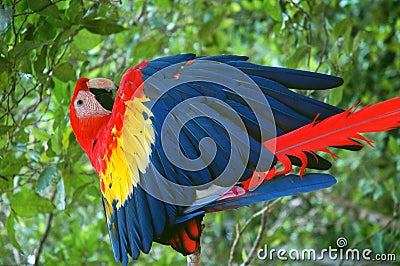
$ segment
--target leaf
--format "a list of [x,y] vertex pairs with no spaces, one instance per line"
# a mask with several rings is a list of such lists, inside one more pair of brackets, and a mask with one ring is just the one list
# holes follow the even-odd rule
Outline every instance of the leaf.
[[23,59],[19,58],[18,70],[22,72],[23,73],[28,74],[32,74],[32,64],[29,60],[25,60],[26,57],[30,57],[30,55],[22,57],[25,59]]
[[32,217],[40,213],[47,213],[54,212],[55,208],[52,202],[48,199],[42,197],[38,195],[34,190],[25,189],[13,195],[10,199],[11,208],[13,209],[18,216],[25,217]]
[[344,36],[346,32],[347,32],[350,27],[351,30],[352,24],[352,23],[350,19],[349,18],[345,18],[334,25],[333,30],[332,32],[335,37],[338,38],[341,36]]
[[65,28],[64,28],[62,32],[58,32],[58,36],[56,38],[53,42],[53,44],[50,49],[48,54],[48,58],[53,58],[59,53],[62,51],[66,41],[69,38],[74,34],[74,32],[78,30],[79,26],[75,25],[72,25],[72,26]]
[[82,18],[83,14],[83,6],[82,8],[83,3],[81,1],[79,4],[76,2],[70,2],[68,8],[66,8],[66,15],[70,18],[69,20],[75,24],[78,24],[78,21]]
[[219,26],[221,22],[222,21],[220,16],[217,15],[211,19],[204,24],[199,31],[198,35],[200,40],[201,39],[207,40],[215,31]]
[[[35,40],[42,40],[40,41],[47,40],[53,40],[57,35],[57,28],[60,28],[57,24],[53,22],[55,20],[51,18],[52,22],[48,17],[41,16],[41,17],[43,21],[41,24],[36,27],[35,34]],[[39,54],[39,51],[36,53]],[[67,26],[64,27],[67,28]]]
[[[25,56],[29,54],[31,51],[43,46],[44,45],[49,45],[53,42],[49,41],[37,42],[31,41],[27,41],[25,40],[17,45],[11,50],[10,55],[10,56],[21,59]],[[29,60],[26,61],[30,62]]]
[[40,54],[37,59],[34,63],[34,68],[36,75],[40,80],[43,84],[45,82],[46,78],[43,72],[46,67],[46,63],[47,51],[48,46],[43,46],[42,50],[41,50]]
[[266,9],[269,15],[276,21],[281,21],[282,19],[281,11],[279,3],[277,0],[275,1],[270,0],[268,1],[264,1],[265,5],[266,5]]
[[343,87],[339,87],[332,90],[331,91],[329,95],[329,98],[328,103],[335,106],[339,104],[342,100],[343,96]]
[[53,73],[55,77],[61,81],[65,82],[72,81],[76,80],[76,74],[74,69],[72,65],[68,62],[64,62],[56,67]]
[[58,128],[57,128],[53,137],[51,140],[51,148],[54,152],[57,155],[61,153],[62,152],[61,147],[62,149],[61,144],[62,146],[60,139],[60,132]]
[[12,127],[14,126],[4,125],[0,125],[0,134],[1,136],[5,136],[7,133],[9,131],[14,128]]
[[30,131],[37,140],[46,142],[47,141],[51,138],[51,136],[47,131],[40,129],[34,128],[36,127],[32,127],[31,126]]
[[[0,57],[0,82],[3,82],[8,81],[8,74],[11,70],[11,65],[9,61],[5,59]],[[0,43],[1,45],[1,41]]]
[[69,127],[64,131],[62,141],[62,149],[64,152],[67,151],[68,148],[70,143],[70,136],[72,133],[72,129],[73,128]]
[[[59,21],[62,23],[68,23],[69,21],[65,19],[62,22],[60,18],[61,13],[56,4],[52,3],[49,2],[47,5],[43,6],[41,10],[39,10],[39,14],[46,17],[47,22],[54,25],[54,28],[59,28],[57,24],[59,23],[54,23],[55,21]],[[43,1],[45,0],[41,0]]]
[[0,175],[0,191],[4,190],[8,190],[12,188],[12,177],[10,176],[4,176]]
[[75,44],[71,44],[70,47],[70,54],[71,52],[70,58],[73,60],[85,61],[87,57],[86,55],[79,50]]
[[22,249],[17,240],[15,236],[15,231],[14,227],[15,217],[14,212],[11,211],[10,215],[9,215],[5,225],[7,232],[8,238],[9,236],[10,241],[14,248],[15,248],[20,252],[22,252]]
[[132,55],[135,57],[145,57],[159,50],[162,40],[159,36],[154,36],[154,38],[153,39],[149,39],[145,41],[138,43],[136,46],[132,47]]
[[397,141],[393,136],[389,136],[388,146],[389,150],[392,154],[393,155],[400,154],[400,146]]
[[57,177],[57,169],[53,166],[51,165],[46,168],[43,171],[40,175],[37,182],[36,187],[36,191],[39,193],[43,192]]
[[75,40],[74,45],[81,51],[85,51],[90,50],[97,46],[98,44],[102,42],[102,37],[96,34],[94,34],[84,29],[85,30],[81,30],[74,39]]
[[296,49],[295,53],[291,55],[287,62],[287,67],[292,68],[297,68],[297,67],[302,59],[304,59],[307,54],[309,50],[309,46],[306,45],[302,46],[297,49]]
[[[64,110],[64,109],[66,105],[66,100],[69,100],[70,97],[69,92],[71,91],[71,87],[70,84],[65,84],[57,79],[56,78],[54,86],[53,84],[54,89],[52,92],[52,98],[51,100],[57,110],[60,110],[58,109]],[[55,118],[56,122],[58,120],[65,120],[65,112],[63,117],[56,116]]]
[[14,130],[14,134],[13,137],[16,142],[22,143],[27,144],[25,143],[29,142],[29,134],[23,129],[19,129],[16,133]]
[[83,27],[90,31],[90,32],[102,35],[108,35],[120,32],[126,29],[116,23],[118,22],[114,22],[107,19],[94,19],[92,20],[84,20],[83,23]]
[[51,4],[50,0],[27,0],[27,4],[30,9],[34,11],[38,11],[44,8],[48,5]]
[[71,208],[73,205],[78,199],[84,190],[91,185],[93,185],[93,182],[89,182],[85,183],[76,189],[73,193],[72,200],[68,205],[67,209]]
[[21,166],[26,165],[27,161],[26,157],[24,157],[22,156],[17,158],[13,155],[15,154],[7,153],[6,153],[3,158],[7,158],[7,160],[3,160],[2,158],[2,164],[4,161],[4,165],[1,169],[1,175],[8,176],[12,176],[16,175],[20,172],[21,168]]

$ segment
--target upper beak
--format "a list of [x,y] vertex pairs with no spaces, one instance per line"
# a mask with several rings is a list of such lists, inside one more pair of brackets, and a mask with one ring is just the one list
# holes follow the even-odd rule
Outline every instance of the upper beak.
[[114,82],[108,79],[104,78],[92,78],[94,79],[90,79],[87,83],[88,88],[91,89],[104,89],[108,91],[114,90],[118,89],[118,88]]

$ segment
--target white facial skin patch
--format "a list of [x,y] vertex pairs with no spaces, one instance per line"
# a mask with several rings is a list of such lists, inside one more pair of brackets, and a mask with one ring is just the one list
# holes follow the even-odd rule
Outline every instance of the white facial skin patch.
[[82,118],[90,116],[103,116],[111,114],[111,112],[102,107],[100,103],[96,100],[95,95],[94,95],[88,91],[79,91],[76,98],[74,102],[74,106],[76,111],[76,114],[78,118]]

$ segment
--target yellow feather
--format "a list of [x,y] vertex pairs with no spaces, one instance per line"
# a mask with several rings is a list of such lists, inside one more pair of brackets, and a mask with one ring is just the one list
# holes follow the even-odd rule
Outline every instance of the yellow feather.
[[117,133],[115,125],[111,130],[111,134],[116,137],[117,145],[108,159],[106,155],[103,159],[108,167],[100,175],[104,183],[104,190],[103,195],[110,206],[114,200],[118,201],[116,205],[117,208],[124,204],[128,197],[133,191],[133,187],[137,186],[140,178],[140,173],[145,173],[150,160],[151,150],[151,146],[154,142],[155,138],[155,132],[151,121],[152,113],[143,103],[150,100],[147,98],[135,98],[125,103],[126,105],[122,130],[122,135]]

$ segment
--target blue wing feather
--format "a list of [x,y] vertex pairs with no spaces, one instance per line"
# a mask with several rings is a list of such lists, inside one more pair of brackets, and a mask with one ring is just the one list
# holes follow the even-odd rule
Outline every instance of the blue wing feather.
[[130,254],[133,258],[138,258],[140,251],[139,249],[144,250],[145,253],[146,238],[142,239],[139,235],[142,226],[137,220],[143,219],[138,214],[137,209],[135,205],[135,200],[128,200],[125,207],[124,206],[126,218],[127,237],[129,241],[129,246],[128,250]]
[[206,56],[198,57],[195,59],[202,60],[207,60],[221,62],[226,63],[232,61],[247,61],[249,58],[246,56],[228,55],[218,55],[216,56]]
[[[147,198],[147,196],[142,189],[136,189],[133,196],[135,200],[130,201],[130,211],[127,210],[125,211],[131,215],[127,221],[128,223],[132,221],[134,222],[134,227],[137,228],[137,232],[135,232],[135,240],[139,237],[140,241],[132,241],[133,242],[140,242],[140,248],[143,252],[148,253],[151,247],[153,236],[153,231],[152,227],[144,223],[146,221],[151,221],[151,217],[150,210]],[[131,248],[135,249],[135,254],[139,255],[138,251],[136,252],[137,248],[133,247],[131,242]],[[131,227],[128,226],[128,231],[135,231],[133,230],[129,230]]]
[[[120,254],[121,258],[120,259],[123,265],[126,265],[128,261],[128,253],[132,253],[129,249],[128,244],[128,240],[126,217],[125,212],[126,208],[121,208],[116,212],[117,216],[117,223],[116,221],[118,232],[119,238],[119,242]],[[133,228],[133,230],[137,231],[137,228]]]
[[333,176],[326,174],[306,174],[301,178],[297,175],[291,174],[289,175],[276,177],[271,180],[263,182],[259,187],[253,191],[246,191],[245,195],[215,201],[201,208],[204,212],[211,212],[237,208],[239,207],[261,202],[272,200],[286,196],[292,196],[301,193],[309,192],[329,187],[335,184],[336,180]]
[[267,79],[275,81],[289,88],[298,89],[310,89],[314,90],[323,89],[327,89],[337,87],[343,84],[343,79],[337,77],[313,72],[283,68],[276,67],[262,66],[247,62],[239,61],[233,61],[227,63],[238,68],[247,74],[266,78]]

